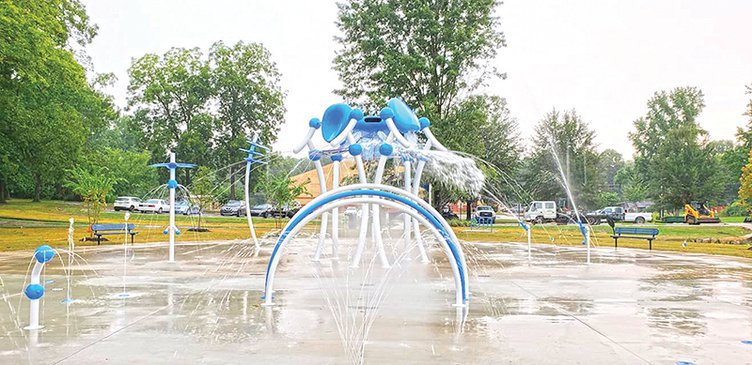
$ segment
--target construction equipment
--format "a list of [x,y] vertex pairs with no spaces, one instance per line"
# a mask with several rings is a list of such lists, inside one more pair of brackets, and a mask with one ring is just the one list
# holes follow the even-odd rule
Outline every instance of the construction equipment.
[[689,224],[694,225],[698,225],[702,223],[720,223],[720,219],[715,216],[715,212],[711,210],[706,206],[706,202],[692,201],[691,203],[685,204],[685,208],[684,221]]

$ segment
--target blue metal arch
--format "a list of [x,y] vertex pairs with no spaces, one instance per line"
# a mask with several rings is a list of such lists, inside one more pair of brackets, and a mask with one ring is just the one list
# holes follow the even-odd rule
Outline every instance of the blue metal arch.
[[396,201],[408,206],[414,209],[431,223],[442,236],[450,250],[455,261],[460,277],[463,303],[466,303],[468,299],[465,274],[465,268],[462,262],[461,255],[456,244],[439,220],[432,214],[420,205],[409,199],[387,191],[360,189],[340,192],[308,205],[296,214],[280,235],[270,257],[265,278],[265,287],[268,287],[269,272],[276,256],[282,244],[293,229],[307,216],[314,213],[319,208],[330,202],[354,196],[372,196],[381,197]]

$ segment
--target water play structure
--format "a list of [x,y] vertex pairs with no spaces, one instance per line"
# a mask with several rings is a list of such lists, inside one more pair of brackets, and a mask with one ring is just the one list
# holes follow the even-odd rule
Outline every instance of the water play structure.
[[169,190],[169,204],[170,208],[169,215],[169,225],[164,231],[165,234],[169,234],[169,262],[175,262],[175,235],[181,233],[175,224],[175,193],[178,186],[179,185],[176,179],[176,168],[193,168],[197,166],[189,163],[176,163],[175,152],[169,151],[169,163],[161,163],[149,165],[152,167],[161,167],[169,169],[169,179],[167,183],[167,186]]
[[255,255],[258,255],[260,246],[252,221],[250,198],[250,175],[253,164],[267,164],[267,162],[259,158],[270,149],[263,145],[259,144],[259,137],[258,133],[254,133],[253,137],[247,140],[249,144],[249,149],[239,149],[249,155],[245,158],[246,164],[244,184],[244,190],[245,208],[247,220],[251,237],[254,243]]
[[31,275],[30,282],[26,287],[24,291],[25,296],[29,299],[30,304],[29,315],[29,325],[24,329],[31,330],[35,330],[44,327],[39,324],[40,300],[45,295],[45,289],[40,280],[42,271],[46,263],[53,259],[55,255],[55,251],[48,245],[42,245],[37,248],[34,253],[34,266]]
[[[466,306],[468,299],[467,271],[464,254],[457,238],[449,225],[434,208],[418,196],[423,171],[432,156],[428,153],[432,148],[441,151],[447,150],[431,133],[429,120],[424,117],[419,119],[401,99],[392,98],[377,116],[365,116],[361,110],[342,103],[331,105],[325,111],[322,118],[312,118],[309,122],[309,130],[305,137],[293,151],[297,153],[307,147],[309,158],[315,166],[322,194],[301,209],[283,229],[273,249],[268,263],[265,281],[265,305],[272,305],[275,273],[286,244],[309,222],[321,216],[321,225],[314,259],[319,261],[329,232],[332,256],[337,257],[339,208],[348,205],[361,206],[360,225],[355,252],[349,265],[359,267],[366,246],[369,228],[382,267],[387,268],[391,265],[384,249],[380,208],[388,208],[403,214],[403,227],[402,238],[406,250],[412,249],[413,238],[423,263],[428,262],[428,258],[420,230],[422,226],[435,236],[449,260],[453,274],[456,292],[455,305]],[[401,188],[383,184],[385,165],[390,158],[401,164],[404,184]],[[354,159],[357,170],[358,184],[340,186],[339,165],[344,158]],[[334,165],[332,187],[328,190],[321,161],[322,157],[329,157]],[[378,161],[372,182],[368,182],[363,161]],[[327,145],[318,149],[312,140],[318,131]],[[424,136],[425,142],[419,142],[418,134]],[[329,216],[332,222],[330,231]]]

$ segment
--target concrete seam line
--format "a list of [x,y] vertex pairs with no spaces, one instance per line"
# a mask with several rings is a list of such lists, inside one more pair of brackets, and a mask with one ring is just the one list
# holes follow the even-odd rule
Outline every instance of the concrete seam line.
[[168,304],[151,312],[120,328],[108,334],[103,337],[92,342],[78,349],[72,353],[52,363],[52,365],[56,365],[61,363],[69,359],[87,349],[113,336],[118,333],[159,312],[172,306],[174,304]]
[[[609,341],[631,354],[637,358],[648,364],[653,364],[651,362],[618,342],[614,340],[602,332],[592,326],[588,324],[578,317],[568,311],[556,308],[558,311],[574,319]],[[518,284],[515,280],[511,280],[509,281],[522,290],[531,295],[537,299],[541,298],[534,293]]]

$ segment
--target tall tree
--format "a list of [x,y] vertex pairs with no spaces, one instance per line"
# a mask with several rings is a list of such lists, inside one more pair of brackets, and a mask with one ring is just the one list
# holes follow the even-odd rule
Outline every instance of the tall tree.
[[544,117],[537,126],[531,156],[525,160],[526,167],[523,171],[526,190],[538,199],[553,200],[567,197],[559,168],[563,171],[568,185],[579,208],[594,207],[600,204],[600,194],[606,188],[599,169],[599,154],[596,149],[595,134],[574,110],[561,113],[554,110]]
[[489,202],[496,198],[504,200],[515,193],[510,179],[520,164],[518,153],[520,143],[517,128],[517,122],[511,115],[505,99],[496,96],[476,95],[463,100],[447,118],[431,125],[433,130],[436,126],[436,136],[449,149],[468,153],[478,158],[477,164],[484,172],[486,176],[487,193],[491,193],[495,197],[481,196],[472,196],[462,190],[439,185],[434,186],[433,193],[437,207],[441,207],[446,203],[463,199],[470,201],[479,198],[489,198]]
[[79,159],[83,145],[91,130],[104,125],[110,106],[87,82],[84,68],[77,62],[71,49],[73,42],[83,45],[87,44],[96,33],[96,27],[90,24],[81,2],[74,0],[40,1],[19,1],[3,0],[0,9],[0,28],[5,36],[0,37],[0,110],[0,141],[10,153],[2,157],[4,167],[0,168],[0,190],[7,196],[9,176],[28,175],[33,181],[33,197],[36,202],[40,199],[43,185],[61,181],[65,169],[71,167]]
[[[247,147],[246,137],[257,131],[263,143],[270,144],[276,141],[280,127],[284,120],[284,95],[280,87],[280,74],[271,58],[270,52],[260,44],[239,42],[232,46],[228,46],[221,42],[217,42],[210,48],[209,61],[212,68],[211,77],[214,94],[217,101],[217,112],[218,128],[214,130],[216,144],[219,150],[215,153],[217,166],[226,166],[238,161],[238,148]],[[234,168],[230,167],[230,199],[235,199],[235,181]]]
[[[723,160],[728,170],[732,173],[739,174],[739,181],[738,196],[744,206],[748,209],[752,206],[748,203],[752,202],[752,176],[749,175],[752,173],[752,166],[750,154],[752,153],[752,97],[747,104],[747,108],[744,114],[750,118],[746,128],[739,127],[736,134],[737,144],[733,151],[729,151]],[[752,84],[746,86],[746,94],[752,95]]]
[[[231,47],[219,42],[214,44],[207,57],[199,48],[188,49],[174,48],[161,56],[148,54],[134,61],[130,69],[129,107],[133,109],[132,126],[139,133],[145,147],[150,150],[154,160],[162,160],[166,148],[173,149],[182,160],[217,168],[225,167],[239,161],[238,148],[246,146],[245,138],[253,131],[260,131],[263,142],[270,143],[276,140],[285,110],[283,104],[284,96],[279,85],[280,75],[271,59],[270,53],[260,44],[239,42]],[[235,198],[235,169],[231,167],[228,172],[230,183],[230,198]],[[186,184],[190,184],[190,175],[187,169]]]
[[648,197],[648,186],[645,180],[638,172],[633,161],[629,161],[622,166],[616,173],[613,178],[616,189],[620,195],[621,200],[627,202],[638,202],[646,200]]
[[601,174],[601,179],[605,182],[607,190],[611,192],[618,192],[614,180],[616,174],[625,164],[622,155],[618,151],[609,148],[600,153],[598,170]]
[[343,35],[336,38],[342,47],[335,57],[335,68],[344,87],[335,91],[349,101],[381,106],[390,97],[399,96],[432,120],[444,120],[464,98],[493,77],[499,75],[489,62],[496,57],[498,48],[505,45],[503,33],[498,30],[499,21],[494,12],[498,3],[494,0],[461,0],[457,1],[413,0],[357,0],[338,4],[339,9],[337,25]]
[[200,164],[209,164],[208,151],[210,146],[206,142],[211,140],[214,119],[207,111],[207,104],[212,94],[209,65],[198,48],[189,49],[173,48],[162,56],[147,54],[134,61],[129,70],[130,83],[128,87],[128,107],[134,109],[133,123],[135,128],[143,133],[142,138],[145,147],[150,151],[154,161],[164,161],[166,149],[176,149],[180,159]]
[[[333,61],[343,87],[335,91],[347,101],[369,107],[381,106],[390,97],[399,96],[419,114],[428,117],[432,123],[432,131],[452,149],[475,154],[507,172],[516,166],[516,154],[512,150],[516,143],[503,144],[516,139],[515,124],[493,125],[499,120],[510,121],[505,103],[502,98],[473,94],[492,78],[503,76],[491,64],[499,48],[505,46],[505,37],[499,29],[499,20],[495,14],[498,2],[494,0],[463,0],[455,1],[417,0],[356,0],[338,4],[339,9],[337,25],[342,35],[336,38],[341,47]],[[450,190],[434,202],[441,204],[458,196]]]
[[635,160],[637,173],[643,176],[648,186],[648,194],[661,208],[673,209],[693,200],[705,200],[716,201],[720,196],[722,186],[717,182],[716,165],[712,148],[707,137],[707,132],[698,125],[696,118],[704,107],[703,93],[695,87],[680,87],[668,92],[657,92],[647,103],[648,111],[645,117],[641,117],[634,122],[635,131],[629,134],[636,151]]

